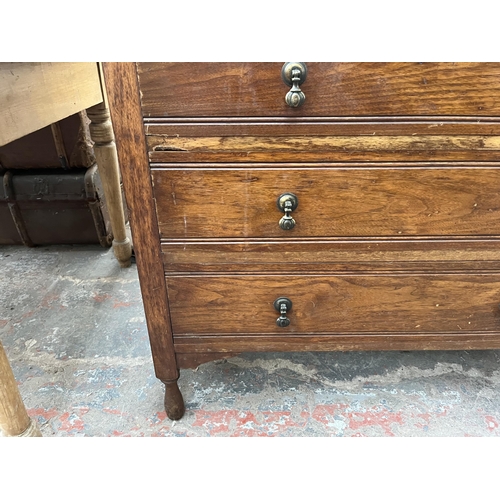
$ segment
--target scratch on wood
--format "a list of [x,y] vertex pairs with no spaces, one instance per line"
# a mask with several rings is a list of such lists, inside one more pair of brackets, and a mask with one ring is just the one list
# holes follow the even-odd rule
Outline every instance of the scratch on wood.
[[153,151],[176,151],[187,152],[188,150],[186,149],[173,146],[155,146],[153,149]]
[[175,183],[173,182],[171,182],[171,187],[172,191],[171,193],[174,205],[176,206],[177,204],[176,200],[175,187]]
[[[180,138],[180,134],[175,134],[155,133],[147,133],[148,136],[153,139],[156,138]],[[149,132],[149,124],[148,127],[147,132]]]

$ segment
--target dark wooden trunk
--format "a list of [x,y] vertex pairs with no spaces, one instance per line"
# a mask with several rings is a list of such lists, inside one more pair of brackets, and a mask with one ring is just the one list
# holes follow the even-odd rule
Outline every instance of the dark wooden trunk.
[[112,232],[105,198],[96,165],[88,169],[82,168],[73,168],[69,170],[57,169],[48,169],[10,170],[0,173],[0,244],[23,244],[27,246],[58,244],[100,244],[104,247],[111,246]]

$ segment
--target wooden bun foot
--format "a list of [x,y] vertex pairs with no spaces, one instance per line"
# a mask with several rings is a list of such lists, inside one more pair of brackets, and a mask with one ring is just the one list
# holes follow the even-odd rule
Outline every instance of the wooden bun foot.
[[178,386],[177,379],[173,381],[162,381],[165,385],[165,410],[169,419],[173,420],[177,420],[181,419],[185,412],[185,408],[183,398]]

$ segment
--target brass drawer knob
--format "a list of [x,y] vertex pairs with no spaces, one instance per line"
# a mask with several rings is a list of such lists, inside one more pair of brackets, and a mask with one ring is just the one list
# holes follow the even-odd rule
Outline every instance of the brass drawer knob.
[[289,230],[296,226],[296,222],[290,213],[297,208],[298,204],[298,198],[294,194],[290,193],[285,193],[280,195],[277,201],[278,210],[283,211],[285,215],[280,219],[279,224],[280,228],[284,230]]
[[285,297],[278,297],[274,302],[274,308],[280,313],[280,317],[276,321],[277,326],[282,327],[286,327],[290,325],[290,319],[286,315],[288,311],[292,308],[292,301]]
[[299,86],[306,80],[307,74],[307,69],[305,64],[300,62],[288,62],[283,65],[281,75],[284,82],[288,85],[292,87],[285,97],[285,103],[294,108],[301,106],[305,100],[305,95],[301,90]]

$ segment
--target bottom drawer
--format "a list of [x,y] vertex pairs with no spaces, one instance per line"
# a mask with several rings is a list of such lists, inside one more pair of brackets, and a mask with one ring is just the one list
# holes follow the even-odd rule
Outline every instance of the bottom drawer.
[[[167,283],[173,332],[177,338],[192,335],[202,336],[247,335],[283,336],[301,334],[312,336],[334,334],[388,334],[392,335],[445,333],[455,334],[500,332],[500,274],[422,274],[408,273],[387,275],[379,274],[355,274],[307,276],[262,275],[258,276],[183,276],[167,277]],[[276,320],[280,316],[273,304],[278,297],[288,297],[292,302],[292,308],[285,314],[291,323],[285,327],[278,326]]]

